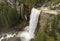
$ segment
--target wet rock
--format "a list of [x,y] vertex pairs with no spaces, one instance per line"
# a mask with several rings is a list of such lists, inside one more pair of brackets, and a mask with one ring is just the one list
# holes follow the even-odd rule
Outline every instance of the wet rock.
[[12,37],[14,38],[4,39],[1,41],[21,41],[20,38]]

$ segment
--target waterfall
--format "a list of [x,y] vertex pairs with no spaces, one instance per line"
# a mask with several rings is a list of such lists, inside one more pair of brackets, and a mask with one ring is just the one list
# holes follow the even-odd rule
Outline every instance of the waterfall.
[[27,26],[23,29],[25,30],[23,31],[16,32],[19,34],[13,33],[15,34],[9,33],[4,33],[1,35],[0,36],[0,41],[2,41],[4,39],[8,39],[15,36],[15,37],[19,37],[21,40],[22,41],[29,41],[34,38],[35,34],[34,35],[35,32],[36,26],[37,28],[38,18],[40,14],[41,10],[40,10],[33,8],[32,8],[30,17],[29,26]]
[[40,10],[33,8],[32,8],[30,17],[29,26],[27,26],[23,29],[26,31],[24,31],[20,34],[17,36],[21,38],[21,41],[29,41],[34,38],[35,34],[34,35],[35,32],[36,26],[37,28],[38,18],[40,14],[41,10]]

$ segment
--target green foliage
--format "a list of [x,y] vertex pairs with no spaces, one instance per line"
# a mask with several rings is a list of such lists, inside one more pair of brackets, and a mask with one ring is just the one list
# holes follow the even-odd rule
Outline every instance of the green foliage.
[[12,8],[9,8],[7,16],[7,19],[10,26],[12,26],[16,24],[19,20],[19,18],[18,14],[16,10]]
[[60,0],[51,0],[56,4],[60,3]]
[[29,5],[31,5],[35,4],[37,0],[26,0],[25,3]]
[[58,22],[60,19],[60,11],[57,15]]
[[55,41],[54,37],[51,37],[51,36],[47,38],[47,41]]
[[11,8],[8,4],[4,3],[0,3],[0,25],[1,29],[3,26],[6,27],[14,26],[17,22],[18,24],[19,18],[17,11],[16,12],[15,8]]
[[60,35],[57,36],[57,41],[60,41]]
[[34,41],[46,41],[47,37],[46,33],[39,30],[37,33],[36,37],[35,37]]

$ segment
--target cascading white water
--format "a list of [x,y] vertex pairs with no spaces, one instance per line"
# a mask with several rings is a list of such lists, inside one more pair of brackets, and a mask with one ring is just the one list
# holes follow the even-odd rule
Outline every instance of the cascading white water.
[[[23,29],[26,31],[20,32],[19,31],[17,35],[16,33],[12,34],[5,33],[1,35],[0,36],[0,41],[2,41],[4,39],[8,39],[15,36],[21,38],[21,41],[29,41],[34,38],[35,34],[34,35],[35,32],[36,26],[37,28],[38,18],[40,14],[41,10],[38,10],[34,8],[32,8],[30,17],[29,26],[27,26]],[[5,36],[5,37],[4,38],[4,36]]]
[[34,8],[32,8],[30,17],[29,26],[25,27],[24,31],[25,29],[25,31],[22,32],[22,33],[17,36],[21,38],[21,41],[30,41],[33,37],[34,39],[35,33],[34,35],[35,32],[36,26],[37,28],[38,18],[40,14],[41,10],[38,10]]
[[8,40],[10,38],[15,36],[17,34],[13,33],[15,34],[9,33],[11,34],[5,33],[1,35],[0,36],[0,41],[4,40],[2,39],[7,39]]

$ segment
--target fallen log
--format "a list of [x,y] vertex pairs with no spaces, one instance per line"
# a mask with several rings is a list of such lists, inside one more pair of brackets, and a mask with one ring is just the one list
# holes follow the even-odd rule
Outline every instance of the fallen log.
[[39,8],[35,8],[42,11],[41,12],[45,13],[44,14],[48,13],[49,14],[53,14],[57,15],[60,11],[60,10],[51,10],[46,7],[43,7]]
[[41,10],[41,12],[50,14],[54,14],[57,15],[58,13],[59,11],[60,13],[60,10],[51,10],[46,7],[41,7],[43,8],[38,8],[36,9]]
[[58,11],[54,10],[42,10],[43,13],[55,14],[56,16],[58,13]]

